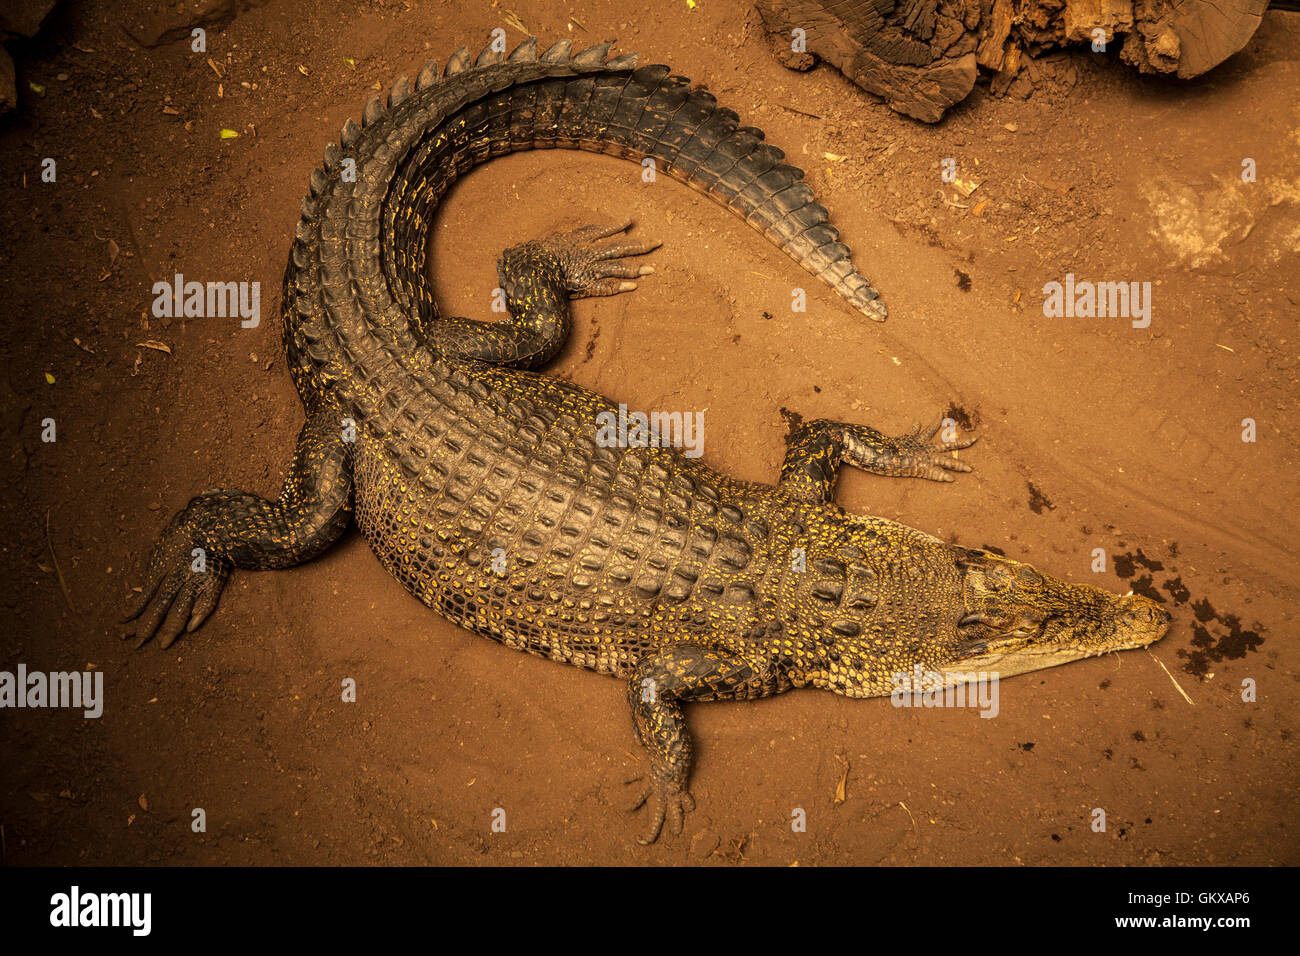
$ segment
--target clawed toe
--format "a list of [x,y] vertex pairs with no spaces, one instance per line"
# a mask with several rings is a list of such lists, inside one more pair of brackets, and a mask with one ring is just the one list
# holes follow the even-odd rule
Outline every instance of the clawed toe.
[[978,436],[946,439],[938,436],[952,420],[945,418],[923,434],[921,425],[917,423],[903,436],[896,440],[898,453],[902,456],[911,474],[933,481],[944,482],[954,482],[953,473],[967,473],[973,471],[970,465],[954,456],[953,452],[970,447],[976,443]]
[[[645,806],[649,815],[645,832],[636,840],[642,845],[650,845],[657,841],[666,824],[671,835],[678,836],[683,832],[685,814],[695,809],[695,800],[685,788],[669,780],[652,777],[637,793],[635,800],[629,807],[629,812],[634,812]],[[643,779],[638,777],[628,783],[636,783]]]
[[[158,540],[150,557],[145,584],[124,619],[124,623],[136,622],[121,635],[123,640],[134,639],[134,647],[139,648],[156,637],[161,648],[168,648],[181,634],[195,630],[215,608],[231,568],[228,560],[195,547],[196,536],[184,519],[183,511],[164,531]],[[202,559],[196,566],[196,554],[201,551]]]
[[571,298],[607,296],[635,290],[638,283],[629,280],[653,274],[654,266],[636,264],[626,260],[632,257],[644,255],[659,247],[659,241],[624,238],[610,239],[626,231],[632,224],[630,220],[606,225],[591,225],[565,233],[558,233],[543,241],[542,246],[549,247],[558,259]]

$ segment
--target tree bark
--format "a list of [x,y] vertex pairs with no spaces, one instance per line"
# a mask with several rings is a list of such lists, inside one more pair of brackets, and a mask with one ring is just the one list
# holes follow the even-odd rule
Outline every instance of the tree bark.
[[1202,74],[1242,48],[1257,29],[1269,0],[755,0],[780,62],[794,69],[809,69],[819,57],[834,66],[859,86],[884,98],[892,109],[927,122],[937,122],[951,105],[965,98],[974,86],[979,66],[992,73],[995,93],[1007,90],[1028,59],[1045,50],[1077,43],[1090,44],[1098,53],[1119,42],[1121,59],[1145,73],[1173,74],[1186,79]]

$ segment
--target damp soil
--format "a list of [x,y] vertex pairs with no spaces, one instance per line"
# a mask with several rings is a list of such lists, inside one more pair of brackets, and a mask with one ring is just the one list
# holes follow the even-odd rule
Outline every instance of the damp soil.
[[[202,56],[181,39],[143,48],[124,27],[136,3],[72,2],[18,58],[23,107],[0,124],[4,427],[1,667],[103,672],[107,699],[101,719],[50,709],[0,713],[0,849],[7,864],[638,864],[1296,864],[1297,591],[1295,486],[1300,223],[1300,15],[1271,11],[1245,52],[1190,84],[1138,77],[1113,55],[1070,54],[1047,61],[1029,100],[992,98],[983,87],[936,128],[895,116],[826,67],[795,75],[774,63],[754,14],[741,2],[663,3],[643,15],[609,0],[567,8],[518,0],[512,10],[542,38],[611,39],[700,81],[800,165],[892,311],[887,324],[868,323],[737,220],[681,184],[613,158],[552,151],[508,156],[457,184],[432,229],[436,293],[449,312],[488,319],[500,250],[559,228],[624,216],[664,244],[635,294],[578,303],[572,341],[550,370],[634,407],[704,410],[710,464],[747,480],[774,480],[788,426],[803,416],[860,421],[896,433],[945,413],[982,437],[964,456],[976,469],[950,485],[845,474],[838,501],[967,545],[983,544],[1068,579],[1150,594],[1174,615],[1171,633],[1155,647],[1005,680],[995,720],[970,709],[903,709],[806,690],[760,702],[692,705],[697,808],[682,836],[637,847],[625,780],[645,770],[618,682],[504,649],[449,625],[401,590],[354,531],[320,559],[285,572],[234,575],[211,621],[167,650],[120,643],[120,618],[155,535],[194,493],[215,486],[276,493],[302,416],[278,347],[277,290],[301,197],[326,142],[380,84],[505,26],[496,4],[268,1],[211,30]],[[261,282],[263,322],[154,319],[151,286],[179,272],[194,280]],[[1152,283],[1150,326],[1119,318],[1044,318],[1043,286],[1065,278]],[[940,180],[945,157],[979,188],[966,197]],[[40,181],[43,158],[57,159],[57,182]],[[807,288],[807,311],[791,311],[794,288]],[[357,702],[340,700],[344,679],[357,681]]]

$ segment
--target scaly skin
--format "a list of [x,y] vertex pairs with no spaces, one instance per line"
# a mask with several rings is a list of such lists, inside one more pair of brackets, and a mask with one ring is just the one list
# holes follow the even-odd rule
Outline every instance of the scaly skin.
[[627,223],[588,227],[507,249],[498,267],[511,318],[498,324],[439,315],[426,282],[425,239],[434,206],[456,178],[477,163],[510,150],[559,146],[644,158],[738,213],[873,320],[885,312],[796,170],[706,94],[662,67],[635,68],[631,55],[607,61],[608,44],[571,56],[567,40],[539,56],[533,39],[504,59],[489,48],[472,64],[461,50],[440,77],[433,65],[366,105],[363,128],[349,122],[312,177],[284,281],[285,356],[308,415],[283,493],[275,502],[239,492],[205,493],[177,515],[153,550],[133,632],[142,644],[156,634],[164,646],[211,614],[232,567],[261,571],[307,561],[334,542],[353,517],[384,565],[417,597],[457,624],[509,646],[626,680],[637,735],[648,751],[651,771],[638,801],[650,807],[643,843],[682,826],[692,748],[680,705],[688,701],[750,699],[809,685],[853,697],[882,696],[917,665],[955,683],[977,668],[1009,675],[1155,641],[1169,618],[1152,602],[1064,582],[993,554],[956,547],[884,519],[847,514],[831,501],[837,470],[846,463],[878,474],[944,480],[970,468],[951,455],[974,439],[938,441],[938,429],[891,439],[866,426],[814,420],[793,435],[777,486],[736,481],[671,448],[605,447],[597,441],[600,414],[617,408],[598,394],[532,371],[560,351],[571,327],[569,299],[630,291],[652,269],[632,261],[657,244],[624,237]]

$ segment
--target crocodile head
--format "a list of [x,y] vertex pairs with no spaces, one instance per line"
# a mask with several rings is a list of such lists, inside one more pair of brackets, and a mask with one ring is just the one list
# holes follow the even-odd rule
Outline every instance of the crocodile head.
[[1046,574],[1026,564],[981,551],[961,549],[956,560],[964,574],[963,597],[965,612],[958,624],[958,658],[951,667],[998,672],[1002,677],[1032,671],[1114,651],[1145,647],[1165,636],[1171,616],[1153,600],[1132,593],[1121,596],[1087,585],[1072,584]]

